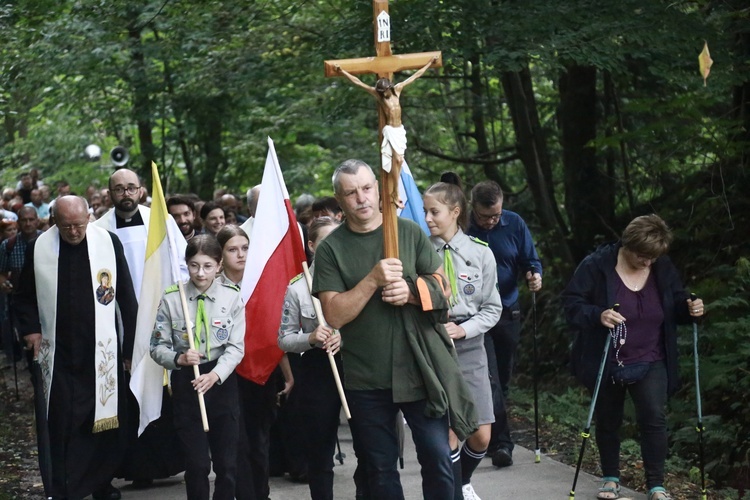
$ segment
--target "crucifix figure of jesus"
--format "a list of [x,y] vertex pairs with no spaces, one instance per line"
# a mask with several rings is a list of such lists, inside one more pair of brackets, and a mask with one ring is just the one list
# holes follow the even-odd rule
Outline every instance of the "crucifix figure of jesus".
[[[385,124],[381,130],[383,138],[381,145],[381,155],[382,169],[389,174],[393,168],[393,177],[398,180],[407,142],[406,132],[401,119],[402,112],[400,102],[400,96],[403,89],[420,77],[440,58],[436,55],[415,73],[404,81],[395,85],[387,78],[380,78],[374,87],[369,86],[356,77],[336,64],[335,69],[358,87],[363,89],[376,98],[379,108],[385,118]],[[393,202],[402,209],[403,205],[398,196],[398,187],[397,182],[392,188],[390,195]]]
[[[394,55],[391,51],[390,40],[390,17],[388,11],[388,0],[373,0],[373,11],[376,57],[371,57],[325,61],[325,76],[330,77],[343,76],[375,97],[377,101],[380,121],[382,171],[381,172],[381,189],[384,236],[384,253],[386,257],[398,257],[398,237],[396,219],[396,210],[400,203],[398,195],[398,181],[406,147],[406,137],[401,118],[400,96],[403,88],[422,76],[429,67],[442,67],[441,52],[430,52]],[[418,69],[413,75],[399,84],[392,85],[393,72]],[[375,73],[379,79],[374,88],[370,87],[353,75]]]

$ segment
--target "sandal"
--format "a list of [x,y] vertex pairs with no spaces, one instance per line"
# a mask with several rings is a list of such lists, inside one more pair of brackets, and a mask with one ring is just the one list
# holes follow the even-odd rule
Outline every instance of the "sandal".
[[[597,499],[604,500],[612,500],[620,498],[620,492],[621,488],[619,484],[619,478],[615,477],[602,477],[602,486],[598,490]],[[650,496],[648,500],[651,500]]]
[[648,500],[672,500],[672,497],[668,494],[664,488],[660,486],[661,487],[655,487],[650,490],[648,494]]

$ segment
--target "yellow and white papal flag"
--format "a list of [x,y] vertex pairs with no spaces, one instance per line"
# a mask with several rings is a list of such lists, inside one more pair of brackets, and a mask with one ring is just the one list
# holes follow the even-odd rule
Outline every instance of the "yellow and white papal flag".
[[167,230],[168,211],[156,164],[152,162],[152,200],[146,247],[145,261],[136,328],[136,335],[132,359],[130,387],[140,406],[140,414],[138,436],[142,433],[149,423],[159,418],[161,413],[165,369],[151,359],[149,350],[151,336],[155,322],[159,303],[165,289],[180,279],[179,261],[177,257],[174,232]]

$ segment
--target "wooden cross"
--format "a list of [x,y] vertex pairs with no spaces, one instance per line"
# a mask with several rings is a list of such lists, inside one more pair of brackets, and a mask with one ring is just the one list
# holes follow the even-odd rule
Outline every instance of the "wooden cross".
[[[373,13],[376,56],[371,57],[325,61],[325,77],[332,77],[343,76],[338,70],[339,67],[353,75],[360,74],[376,74],[378,78],[387,78],[392,81],[393,72],[422,68],[432,61],[432,68],[442,67],[442,56],[440,51],[397,55],[392,54],[390,43],[390,17],[388,13],[388,0],[373,0]],[[398,172],[393,168],[390,173],[381,172],[381,192],[383,217],[384,253],[385,258],[398,257],[398,238],[396,214],[396,205],[391,198],[391,194],[398,185]],[[379,145],[382,141],[383,128],[386,123],[386,116],[379,106]]]

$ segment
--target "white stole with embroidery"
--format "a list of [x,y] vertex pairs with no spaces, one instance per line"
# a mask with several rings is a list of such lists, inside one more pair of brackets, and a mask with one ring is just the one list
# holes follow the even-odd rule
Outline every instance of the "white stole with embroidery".
[[[113,297],[117,287],[117,266],[115,253],[111,238],[107,231],[89,223],[86,232],[86,241],[89,257],[89,270],[93,295],[95,316],[95,334],[96,340],[94,366],[96,376],[94,397],[95,401],[94,433],[117,428],[119,424],[117,412],[118,404],[118,385],[117,381],[118,363],[117,351],[118,343],[116,328],[116,302]],[[58,271],[60,240],[58,227],[54,226],[36,239],[34,251],[34,267],[37,299],[42,330],[42,343],[39,355],[39,360],[44,380],[44,392],[47,402],[47,411],[49,411],[49,398],[54,368],[57,309]],[[103,270],[109,275],[110,294],[103,293],[106,289],[102,289],[100,300],[97,300],[97,289],[103,286],[102,281]]]

